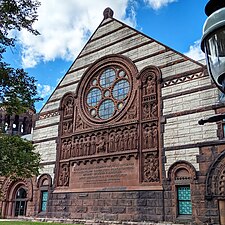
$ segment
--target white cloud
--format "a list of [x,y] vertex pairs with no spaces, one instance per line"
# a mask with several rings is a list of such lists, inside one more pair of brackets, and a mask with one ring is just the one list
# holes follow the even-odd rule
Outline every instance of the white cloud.
[[[107,7],[111,7],[115,13],[114,17],[124,21],[131,25],[135,25],[135,10],[129,5],[132,4],[132,0],[121,0],[117,1],[113,0],[98,0],[98,2],[91,0],[68,0],[64,1],[46,0],[41,0],[41,5],[38,10],[38,20],[33,26],[42,34],[39,36],[35,36],[24,30],[18,34],[18,38],[22,47],[22,63],[25,68],[33,67],[41,61],[50,61],[59,58],[66,60],[73,60],[77,55],[87,40],[88,34],[93,33],[102,20],[103,18],[103,10]],[[128,16],[126,16],[127,8],[128,10]]]
[[204,59],[205,57],[205,56],[200,47],[200,40],[196,40],[198,41],[194,42],[194,44],[189,47],[189,51],[185,53],[184,54],[193,59],[198,61],[199,60]]
[[144,0],[145,3],[149,4],[149,6],[155,10],[157,10],[163,7],[164,6],[166,6],[170,3],[178,1],[176,0]]
[[49,85],[47,85],[37,84],[37,88],[38,96],[40,96],[42,98],[48,97],[53,91],[55,89]]

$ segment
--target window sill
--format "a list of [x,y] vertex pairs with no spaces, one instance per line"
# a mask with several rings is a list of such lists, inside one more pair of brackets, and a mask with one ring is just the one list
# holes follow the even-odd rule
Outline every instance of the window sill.
[[192,215],[178,215],[176,219],[176,222],[183,223],[190,223],[191,220],[192,222]]

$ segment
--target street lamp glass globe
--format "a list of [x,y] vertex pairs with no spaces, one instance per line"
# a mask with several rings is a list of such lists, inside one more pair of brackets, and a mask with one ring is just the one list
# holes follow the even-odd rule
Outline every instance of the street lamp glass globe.
[[205,45],[204,45],[207,62],[208,70],[213,79],[216,83],[219,88],[224,92],[225,90],[225,27],[222,28],[216,31],[207,37],[206,37],[205,41]]

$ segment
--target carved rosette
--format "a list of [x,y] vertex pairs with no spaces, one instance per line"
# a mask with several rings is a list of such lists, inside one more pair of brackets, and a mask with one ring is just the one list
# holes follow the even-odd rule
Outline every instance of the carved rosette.
[[143,182],[159,182],[160,178],[159,177],[159,162],[158,153],[156,152],[153,152],[149,153],[144,153],[143,158],[144,163],[143,168]]
[[70,167],[69,163],[62,163],[60,166],[58,181],[58,186],[69,186],[70,171]]

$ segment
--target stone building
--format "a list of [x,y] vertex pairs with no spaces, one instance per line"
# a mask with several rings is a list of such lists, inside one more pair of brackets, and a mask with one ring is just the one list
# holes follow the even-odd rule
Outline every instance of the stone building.
[[212,83],[204,65],[195,61],[113,18],[113,11],[108,8],[104,12],[104,18],[39,113],[33,135],[33,141],[42,156],[42,168],[40,177],[30,180],[6,181],[3,185],[4,195],[2,213],[3,217],[15,217],[16,194],[21,185],[25,191],[19,200],[26,203],[26,210],[19,215],[29,216],[79,219],[105,221],[161,221],[202,224],[224,224],[225,192],[225,162],[224,122],[207,124],[203,126],[198,125],[198,120],[224,111],[224,104],[218,102],[219,91]]
[[[18,115],[9,115],[4,107],[0,107],[0,132],[3,132],[9,135],[18,135],[28,140],[32,140],[32,128],[34,125],[35,115],[35,111],[32,109],[27,110],[25,113]],[[21,180],[16,182],[16,192],[14,193],[11,192],[12,190],[15,191],[15,189],[10,186],[6,185],[11,184],[10,180],[4,177],[0,177],[0,190],[4,189],[3,193],[0,192],[0,198],[3,197],[2,202],[0,200],[0,217],[5,211],[5,214],[11,216],[8,212],[9,211],[13,211],[15,217],[20,211],[25,213],[26,203],[24,200],[21,205],[21,203],[18,198],[16,199],[15,200],[16,196],[19,197],[23,193],[25,193],[25,190],[21,184]],[[26,182],[28,181],[23,181]],[[13,195],[13,200],[12,198]],[[7,204],[6,203],[7,200]],[[7,209],[6,208],[7,205]]]

